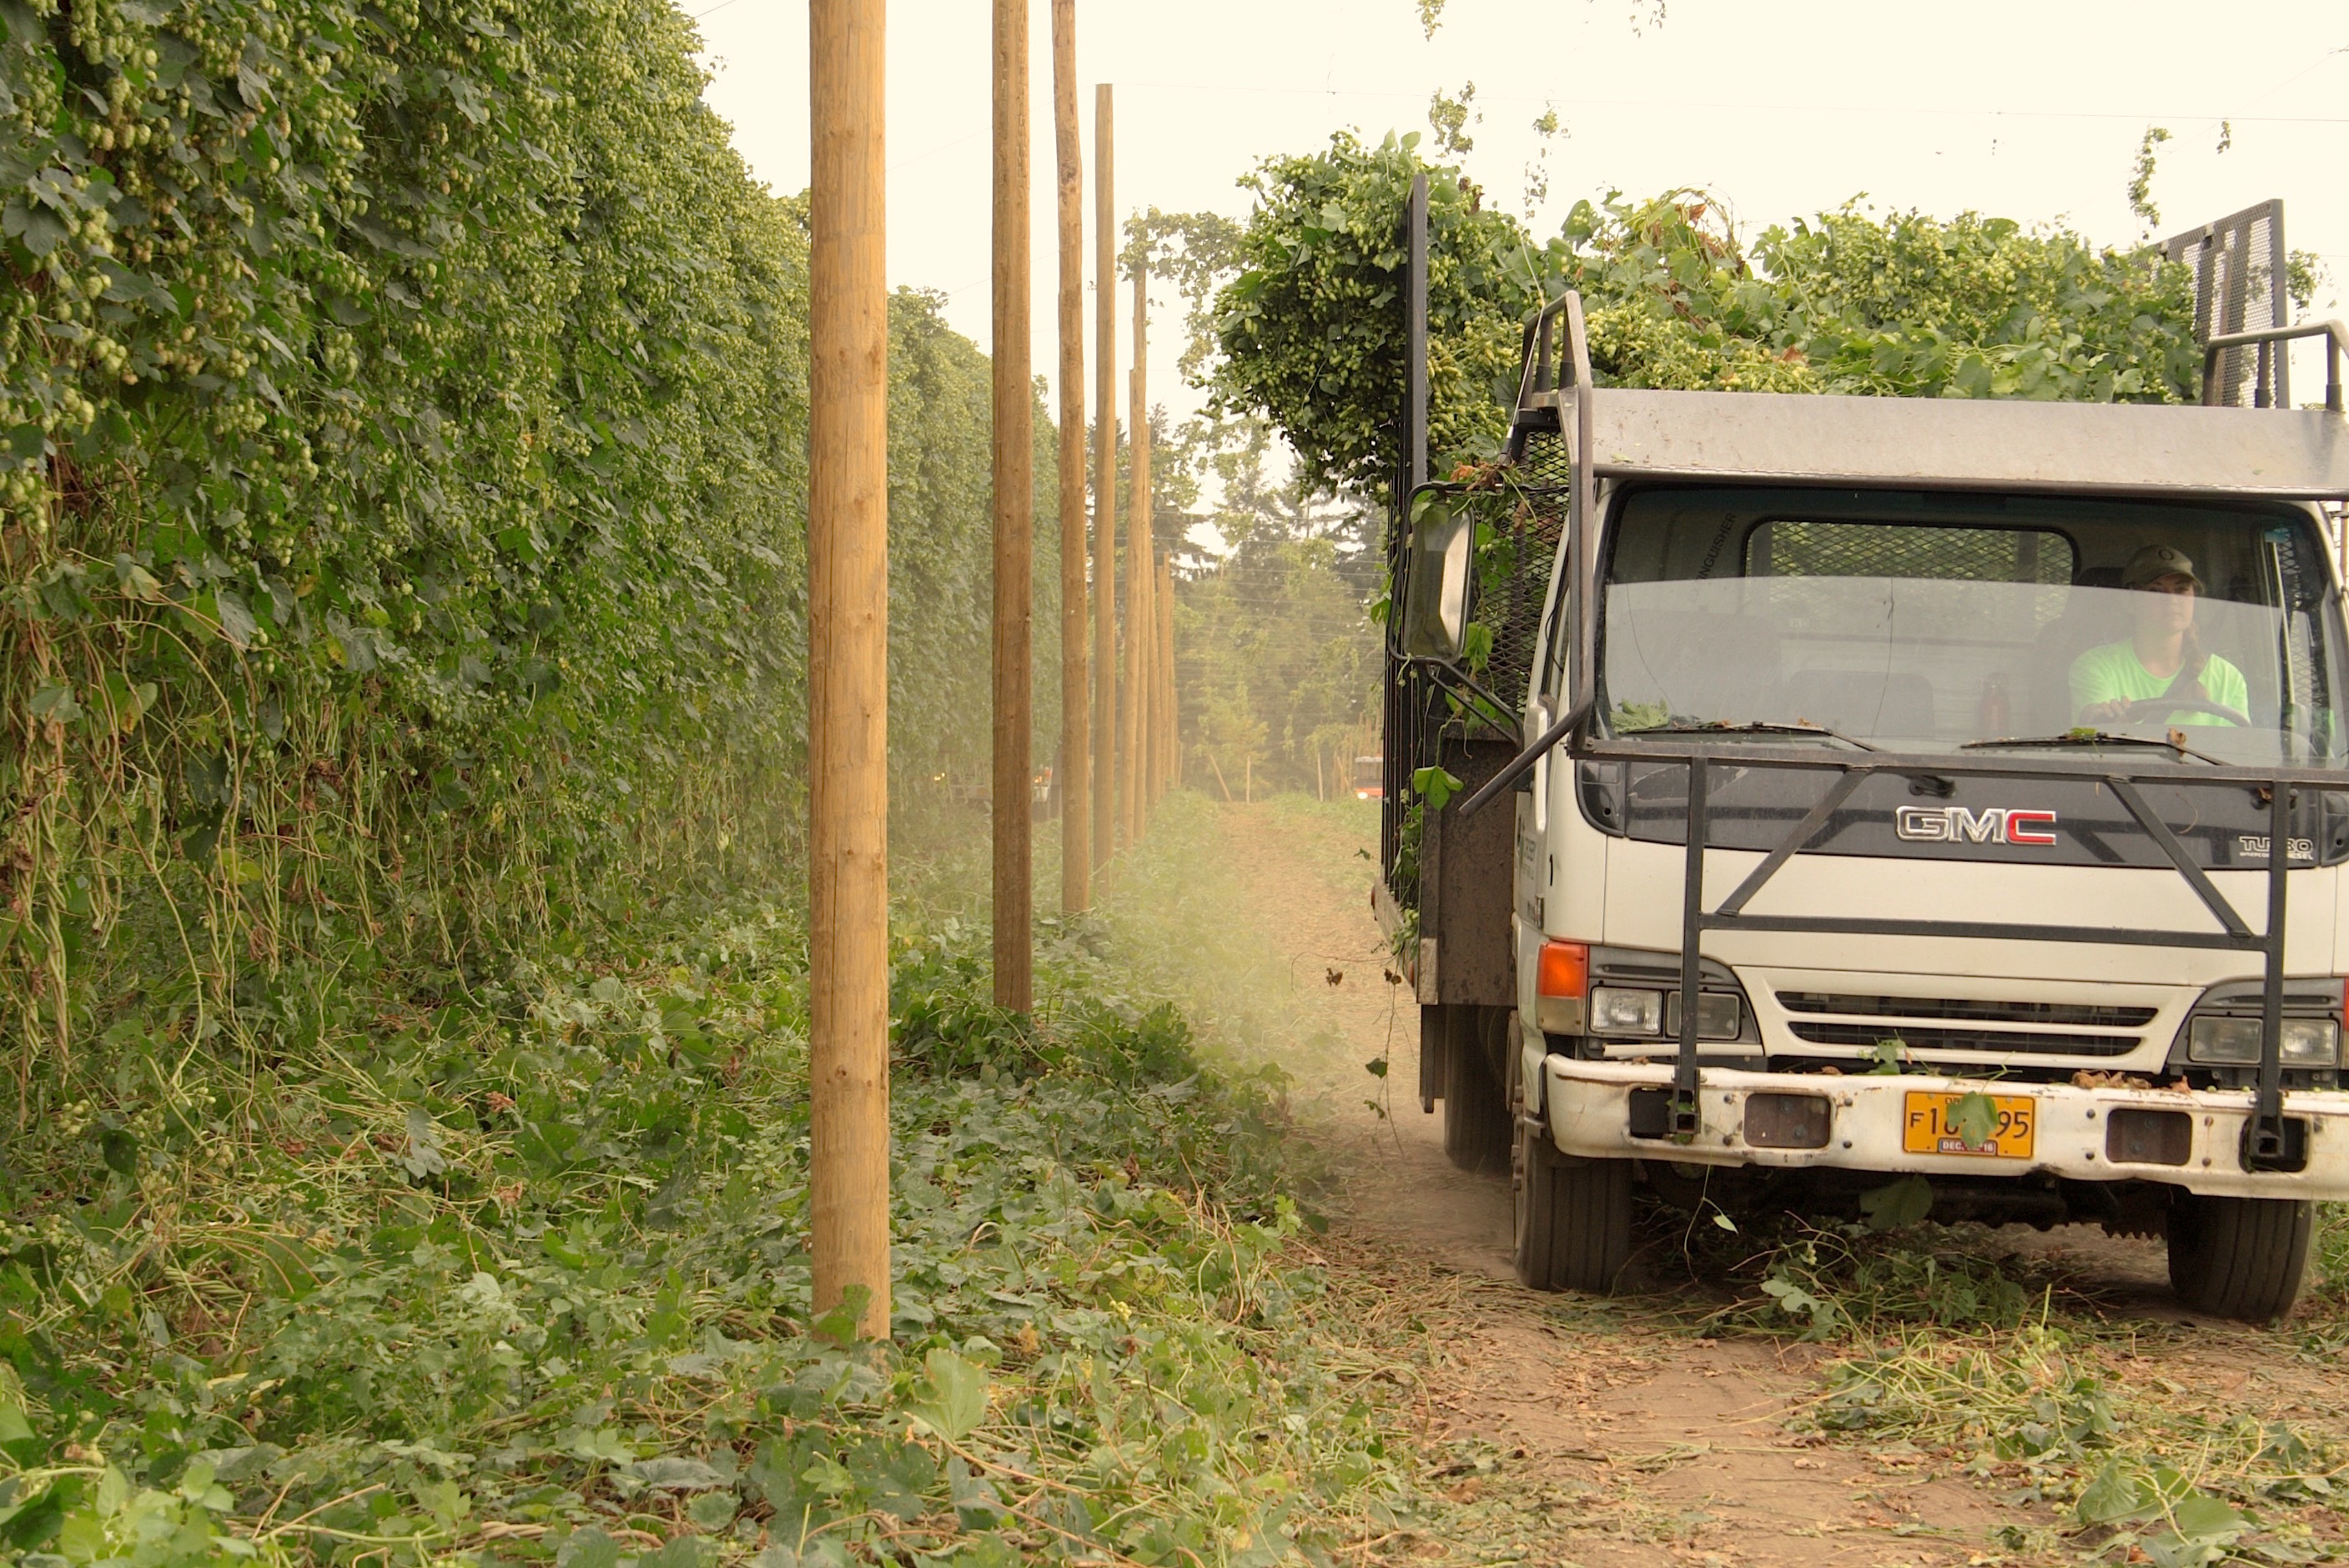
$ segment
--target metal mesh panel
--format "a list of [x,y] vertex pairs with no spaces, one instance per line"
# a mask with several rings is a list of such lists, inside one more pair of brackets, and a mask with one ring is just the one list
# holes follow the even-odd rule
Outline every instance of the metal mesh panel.
[[[2191,267],[2195,282],[2195,333],[2199,341],[2207,342],[2211,336],[2289,325],[2282,202],[2275,199],[2163,242],[2166,257]],[[2216,379],[2219,391],[2213,401],[2230,407],[2289,407],[2287,356],[2270,345],[2223,350]]]
[[2025,529],[2000,530],[1778,520],[1763,525],[1750,536],[1745,571],[1752,575],[2001,581],[2060,585],[2073,582],[2075,561],[2072,543],[2058,532]]
[[[1526,687],[1538,648],[1541,620],[1559,540],[1567,522],[1568,463],[1562,439],[1551,432],[1534,435],[1516,474],[1524,479],[1502,536],[1491,546],[1511,567],[1504,578],[1490,584],[1480,582],[1471,615],[1494,632],[1493,647],[1480,682],[1514,710]],[[1410,781],[1415,769],[1438,763],[1444,734],[1493,734],[1473,707],[1463,713],[1423,668],[1401,662],[1389,627],[1384,709],[1385,786],[1382,813],[1382,860],[1393,895],[1408,905],[1419,901],[1415,878],[1405,874],[1402,835],[1413,796]],[[1391,575],[1401,573],[1405,530],[1399,514],[1391,525],[1388,545]]]
[[1494,646],[1482,684],[1515,705],[1522,696],[1539,650],[1540,624],[1557,545],[1567,523],[1569,467],[1564,439],[1553,432],[1535,432],[1528,438],[1521,470],[1525,481],[1504,539],[1495,545],[1507,551],[1515,567],[1496,596],[1488,589],[1475,611],[1476,618],[1494,629]]

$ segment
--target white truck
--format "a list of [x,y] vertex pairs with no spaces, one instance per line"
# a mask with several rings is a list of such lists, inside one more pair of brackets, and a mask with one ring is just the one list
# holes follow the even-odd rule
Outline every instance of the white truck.
[[2101,1223],[2116,1233],[2165,1236],[2179,1297],[2201,1311],[2262,1321],[2288,1308],[2300,1287],[2314,1201],[2349,1198],[2349,657],[2329,506],[2349,499],[2340,324],[2211,336],[2207,367],[2317,335],[2332,366],[2324,408],[2160,407],[1663,392],[1594,387],[1577,298],[1567,294],[1531,322],[1509,465],[1480,490],[1419,484],[1393,552],[1385,869],[1377,894],[1422,1000],[1421,1094],[1460,1165],[1512,1173],[1517,1274],[1534,1289],[1610,1289],[1627,1266],[1635,1184],[1673,1202],[1848,1212],[1912,1175],[1939,1219]]

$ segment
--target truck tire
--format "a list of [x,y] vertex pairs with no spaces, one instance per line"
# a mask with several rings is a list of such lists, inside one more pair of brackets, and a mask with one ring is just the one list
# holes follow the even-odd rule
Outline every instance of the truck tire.
[[1550,1141],[1546,1126],[1531,1118],[1519,1121],[1514,1158],[1515,1269],[1521,1283],[1536,1291],[1610,1293],[1630,1257],[1631,1238],[1631,1168],[1630,1161],[1573,1158],[1561,1154]]
[[1445,1009],[1444,1121],[1445,1154],[1457,1168],[1472,1172],[1498,1174],[1508,1170],[1511,1158],[1511,1116],[1497,1058],[1507,1016],[1506,1009],[1454,1005]]
[[2170,1278],[2181,1302],[2199,1313],[2251,1322],[2267,1322],[2286,1314],[2300,1292],[2310,1242],[2313,1204],[2306,1201],[2198,1195],[2181,1190],[2173,1194],[2168,1222],[2168,1253]]

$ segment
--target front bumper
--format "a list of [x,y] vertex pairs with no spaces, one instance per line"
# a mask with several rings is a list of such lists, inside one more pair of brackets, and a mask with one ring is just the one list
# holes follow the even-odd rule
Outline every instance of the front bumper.
[[[1825,1168],[1975,1177],[2043,1173],[2090,1182],[2139,1180],[2176,1184],[2200,1194],[2327,1200],[2349,1197],[2349,1090],[2294,1091],[2283,1096],[2284,1117],[2306,1123],[2306,1166],[2297,1171],[2245,1171],[2239,1154],[2254,1104],[2251,1092],[2087,1088],[1918,1075],[1835,1076],[1704,1069],[1698,1097],[1702,1130],[1692,1143],[1632,1134],[1634,1090],[1670,1090],[1674,1070],[1670,1063],[1582,1061],[1554,1054],[1544,1064],[1547,1115],[1554,1144],[1566,1154],[1603,1158],[1641,1157],[1682,1163],[1780,1168]],[[2032,1099],[2036,1130],[2028,1158],[1909,1151],[1902,1146],[1909,1093],[1969,1093]],[[1759,1093],[1821,1096],[1831,1104],[1832,1119],[1823,1148],[1758,1148],[1745,1141],[1745,1101]],[[2111,1114],[2123,1109],[2187,1113],[2192,1130],[2182,1164],[2116,1159],[2108,1130]]]

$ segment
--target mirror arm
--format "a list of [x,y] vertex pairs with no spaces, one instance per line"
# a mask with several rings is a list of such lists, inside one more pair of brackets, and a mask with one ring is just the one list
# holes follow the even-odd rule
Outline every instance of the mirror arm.
[[1495,798],[1507,790],[1544,756],[1584,722],[1593,707],[1591,696],[1586,695],[1528,747],[1461,804],[1458,814],[1464,819],[1475,813]]
[[1439,686],[1450,682],[1457,683],[1470,696],[1490,706],[1491,713],[1480,716],[1506,728],[1509,724],[1521,724],[1521,720],[1498,696],[1477,681],[1453,661],[1423,655],[1404,655],[1399,659],[1402,664],[1424,667],[1436,675]]

